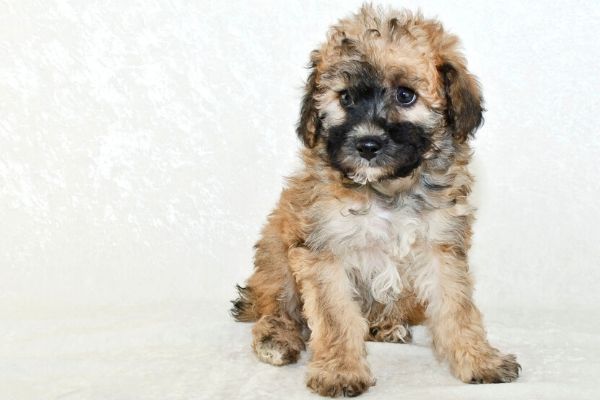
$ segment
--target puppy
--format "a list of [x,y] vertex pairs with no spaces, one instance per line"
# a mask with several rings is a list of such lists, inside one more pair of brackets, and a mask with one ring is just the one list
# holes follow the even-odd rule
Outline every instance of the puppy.
[[488,343],[480,314],[472,300],[473,286],[467,259],[474,211],[468,200],[472,178],[468,170],[471,153],[469,140],[482,122],[482,96],[476,78],[467,70],[457,37],[444,31],[440,23],[406,11],[391,11],[365,6],[355,15],[341,20],[330,29],[325,43],[311,54],[311,71],[306,85],[297,132],[303,143],[303,169],[290,178],[255,247],[255,269],[231,311],[238,321],[254,321],[252,347],[260,360],[277,366],[296,362],[307,341],[312,352],[306,385],[323,396],[355,396],[376,383],[366,360],[365,340],[409,343],[411,324],[425,324],[431,331],[435,352],[449,363],[453,373],[465,383],[509,383],[517,378],[520,367],[513,355],[504,355]]

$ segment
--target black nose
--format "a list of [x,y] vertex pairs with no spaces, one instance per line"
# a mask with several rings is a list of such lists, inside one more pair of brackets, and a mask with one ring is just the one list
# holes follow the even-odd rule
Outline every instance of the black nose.
[[371,137],[366,137],[362,138],[357,142],[356,147],[361,157],[370,160],[376,156],[378,152],[382,147],[382,142],[379,138],[370,136]]

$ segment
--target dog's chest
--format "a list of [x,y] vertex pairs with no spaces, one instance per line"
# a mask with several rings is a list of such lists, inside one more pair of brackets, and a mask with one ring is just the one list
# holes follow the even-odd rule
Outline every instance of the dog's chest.
[[332,207],[325,214],[321,214],[315,224],[316,228],[312,235],[311,240],[319,243],[320,247],[325,244],[336,254],[340,255],[348,252],[380,250],[396,255],[405,253],[413,240],[416,229],[419,223],[418,218],[410,207],[392,207],[381,204],[377,201],[369,202],[340,202],[336,207]]
[[415,206],[407,201],[401,206],[395,205],[391,206],[375,199],[376,200],[362,202],[340,201],[333,205],[329,204],[326,212],[320,212],[314,224],[315,228],[309,237],[309,245],[331,251],[336,259],[347,272],[350,279],[356,289],[382,303],[388,303],[398,296],[403,286],[404,267],[410,260],[411,252],[424,224]]

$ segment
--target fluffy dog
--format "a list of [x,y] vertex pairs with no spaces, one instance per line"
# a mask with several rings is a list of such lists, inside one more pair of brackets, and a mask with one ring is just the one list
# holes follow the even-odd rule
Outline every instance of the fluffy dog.
[[467,169],[471,155],[469,140],[482,121],[482,98],[476,78],[469,73],[456,36],[445,32],[440,23],[406,11],[391,11],[365,6],[356,14],[333,25],[324,44],[311,54],[311,71],[306,85],[297,132],[303,142],[303,169],[289,179],[276,209],[272,212],[256,246],[255,269],[245,287],[239,287],[240,298],[234,302],[233,315],[238,321],[255,321],[252,346],[260,360],[276,365],[294,363],[308,341],[312,353],[306,385],[323,396],[358,395],[375,383],[366,360],[365,340],[405,343],[411,340],[410,325],[425,323],[430,329],[436,353],[449,362],[452,372],[465,383],[509,383],[517,378],[520,367],[513,355],[504,355],[488,343],[480,314],[472,300],[473,287],[467,260],[474,211],[468,201],[472,177]]

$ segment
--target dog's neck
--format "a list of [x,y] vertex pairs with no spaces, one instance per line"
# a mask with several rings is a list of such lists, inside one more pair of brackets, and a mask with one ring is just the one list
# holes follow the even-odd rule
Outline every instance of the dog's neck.
[[411,193],[420,180],[420,167],[410,175],[406,177],[390,179],[385,179],[377,182],[367,183],[370,189],[382,196],[394,198],[404,193]]

